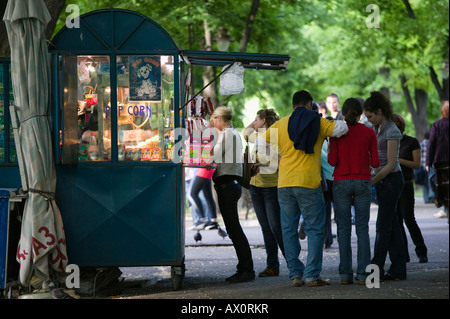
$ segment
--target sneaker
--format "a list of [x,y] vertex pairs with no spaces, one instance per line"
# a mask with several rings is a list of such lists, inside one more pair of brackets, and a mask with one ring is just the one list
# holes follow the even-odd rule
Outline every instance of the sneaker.
[[316,280],[306,282],[306,286],[309,287],[327,286],[330,285],[330,281],[327,279],[324,280],[320,278],[319,278]]
[[349,285],[353,284],[353,280],[349,279],[341,279],[341,285]]
[[292,286],[295,287],[301,287],[303,285],[303,281],[302,278],[298,277],[294,277],[291,282],[292,282]]
[[194,230],[204,230],[207,224],[207,222],[202,222],[200,223],[194,227]]
[[301,222],[300,225],[298,232],[300,240],[301,239],[302,240],[306,238],[306,235],[304,231],[304,226],[305,226],[304,222]]
[[230,283],[236,283],[253,281],[255,277],[255,275],[254,271],[248,272],[239,272],[239,271],[230,277],[226,278],[226,281]]
[[209,222],[205,225],[204,229],[206,230],[210,230],[217,229],[219,228],[218,222]]
[[447,213],[441,209],[442,210],[440,210],[436,213],[432,215],[436,218],[447,218]]
[[268,277],[279,276],[279,271],[268,267],[267,268],[263,270],[263,271],[259,273],[258,277]]

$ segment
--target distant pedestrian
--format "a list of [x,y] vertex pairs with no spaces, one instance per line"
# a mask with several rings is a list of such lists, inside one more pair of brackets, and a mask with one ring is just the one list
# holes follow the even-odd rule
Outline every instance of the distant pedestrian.
[[449,205],[449,100],[443,102],[441,109],[442,118],[439,120],[433,123],[430,132],[429,143],[427,157],[427,166],[431,168],[433,165],[436,172],[436,183],[435,202],[437,207],[444,206],[447,213],[447,217],[448,219]]
[[408,248],[408,242],[405,229],[403,225],[404,223],[407,227],[413,242],[416,247],[415,250],[421,264],[428,262],[427,249],[420,229],[415,218],[414,207],[415,202],[414,191],[414,174],[413,169],[417,169],[421,166],[420,145],[418,140],[414,137],[408,136],[405,132],[405,121],[399,114],[395,114],[396,124],[402,134],[402,138],[400,142],[399,159],[403,176],[405,181],[404,187],[398,203],[397,209],[399,221],[404,239],[405,245],[406,261],[409,262],[410,258]]
[[[215,170],[201,167],[197,169],[196,173],[191,182],[190,196],[192,199],[201,216],[201,218],[198,224],[194,229],[197,230],[207,230],[218,229],[219,225],[217,221],[216,204],[213,197],[212,190],[212,184],[211,180]],[[203,194],[206,206],[207,206],[207,211],[205,211],[203,202],[200,196],[201,192]]]
[[[371,93],[370,97],[364,102],[363,106],[364,112],[368,120],[373,124],[377,138],[380,166],[373,169],[372,185],[375,185],[378,203],[378,212],[376,224],[376,235],[374,249],[374,255],[371,262],[379,267],[380,271],[380,279],[389,280],[397,279],[402,280],[406,279],[406,262],[405,245],[397,215],[397,204],[404,186],[404,181],[398,158],[399,154],[400,141],[402,137],[401,132],[394,123],[393,111],[391,101],[380,92],[376,91]],[[384,274],[384,267],[388,252],[391,262],[390,269]]]
[[434,197],[435,197],[433,189],[431,188],[427,169],[426,168],[426,159],[428,146],[429,136],[429,131],[424,133],[424,137],[420,143],[421,161],[421,165],[419,169],[414,169],[414,175],[415,185],[422,185],[422,190],[424,203],[434,203]]
[[318,101],[320,102],[317,102],[318,106],[318,112],[323,118],[327,118],[328,115],[326,103],[322,101]]
[[339,104],[339,99],[338,95],[334,93],[331,93],[327,96],[326,101],[326,106],[330,112],[331,118],[335,120],[343,120],[342,112],[339,108],[340,102]]

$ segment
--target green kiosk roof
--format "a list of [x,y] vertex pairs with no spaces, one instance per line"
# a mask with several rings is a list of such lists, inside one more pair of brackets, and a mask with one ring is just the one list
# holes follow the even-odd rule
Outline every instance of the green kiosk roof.
[[272,54],[250,53],[231,52],[209,51],[201,51],[185,50],[180,52],[185,61],[193,65],[224,66],[233,62],[239,62],[246,68],[274,70],[286,70],[290,57],[287,55]]

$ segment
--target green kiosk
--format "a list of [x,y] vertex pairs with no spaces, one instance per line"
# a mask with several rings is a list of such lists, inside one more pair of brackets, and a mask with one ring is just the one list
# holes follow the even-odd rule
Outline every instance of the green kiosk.
[[[151,19],[139,13],[120,9],[104,9],[80,15],[80,28],[63,27],[53,38],[49,47],[52,69],[52,131],[54,156],[57,174],[56,200],[63,219],[69,263],[84,267],[172,266],[172,289],[179,289],[185,272],[185,179],[183,162],[173,160],[173,147],[179,140],[175,129],[186,127],[185,89],[187,68],[196,65],[226,66],[238,61],[244,68],[284,70],[289,60],[287,55],[191,51],[182,51],[166,31]],[[18,188],[17,177],[11,184],[0,187]],[[0,171],[12,168],[0,166]]]

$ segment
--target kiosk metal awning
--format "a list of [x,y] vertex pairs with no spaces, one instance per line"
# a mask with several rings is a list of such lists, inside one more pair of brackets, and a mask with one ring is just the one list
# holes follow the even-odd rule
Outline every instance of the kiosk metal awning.
[[188,64],[195,65],[222,66],[235,62],[240,62],[244,68],[274,70],[278,70],[285,71],[290,59],[289,55],[270,54],[250,53],[231,52],[211,51],[182,50],[180,54],[185,59]]

